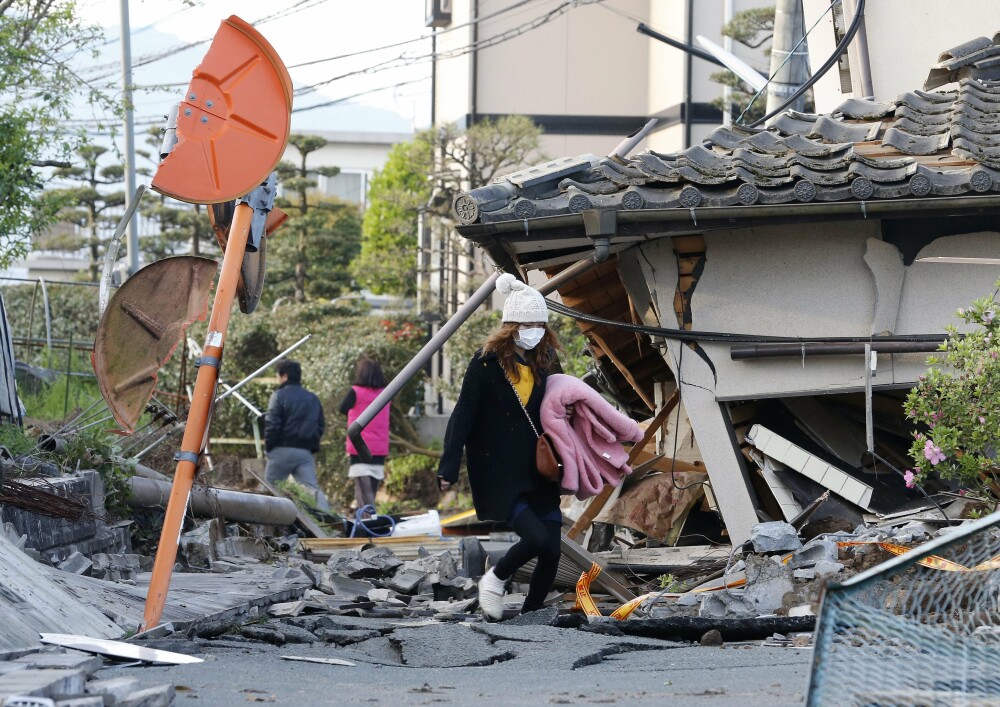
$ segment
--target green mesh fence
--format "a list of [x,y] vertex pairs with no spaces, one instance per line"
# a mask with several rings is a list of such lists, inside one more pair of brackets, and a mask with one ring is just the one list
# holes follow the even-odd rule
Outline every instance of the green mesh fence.
[[877,707],[1000,706],[1000,524],[1000,513],[994,513],[875,567],[839,585],[829,585],[823,599],[815,637],[814,656],[807,705]]

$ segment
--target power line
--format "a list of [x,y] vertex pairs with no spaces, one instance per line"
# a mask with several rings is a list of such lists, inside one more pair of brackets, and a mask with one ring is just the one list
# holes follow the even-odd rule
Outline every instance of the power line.
[[421,77],[423,78],[404,81],[391,85],[367,90],[356,93],[340,98],[316,104],[292,109],[292,113],[303,112],[346,102],[352,99],[362,96],[394,89],[404,86],[428,81],[431,77]]
[[[134,37],[151,29],[166,21],[174,18],[191,10],[200,9],[204,7],[215,0],[206,0],[196,5],[188,5],[177,10],[149,24],[130,32],[130,36]],[[121,41],[120,33],[119,36],[111,38],[100,44],[95,48],[100,48]]]
[[[419,42],[429,39],[434,35],[426,34],[419,37],[378,47],[353,52],[299,63],[287,66],[288,69],[298,68],[363,55]],[[474,18],[463,24],[448,27],[435,34],[437,37],[493,18],[529,4],[532,0],[520,0],[520,1],[490,14]]]
[[401,56],[365,68],[344,73],[322,81],[295,89],[295,95],[302,95],[312,92],[317,88],[351,76],[373,74],[378,72],[426,62],[438,59],[456,58],[481,49],[495,46],[523,35],[548,23],[572,9],[584,5],[600,3],[604,0],[566,0],[555,8],[511,29],[496,35],[453,50],[417,56]]
[[[214,33],[212,36],[184,44],[174,46],[157,53],[139,57],[133,61],[133,68],[150,64],[191,48],[210,42],[214,37]],[[281,19],[323,4],[329,0],[299,0],[290,7],[255,20],[249,23],[254,26],[258,26],[274,20]],[[117,66],[117,61],[109,63],[87,67],[86,71],[96,71]],[[93,79],[100,80],[115,75],[114,72]]]

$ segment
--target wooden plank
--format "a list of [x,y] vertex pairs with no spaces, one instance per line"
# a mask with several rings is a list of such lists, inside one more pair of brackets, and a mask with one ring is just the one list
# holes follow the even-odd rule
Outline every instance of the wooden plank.
[[607,345],[597,333],[592,331],[587,334],[594,338],[604,351],[609,359],[633,388],[650,410],[655,410],[655,403],[647,393],[643,391],[630,371]]
[[[591,502],[566,534],[565,538],[572,542],[589,528],[614,491],[614,487],[610,485],[605,485],[601,492],[593,498]],[[642,454],[644,449],[663,425],[668,415],[679,402],[679,391],[675,391],[658,412],[646,429],[641,440],[632,447],[627,460],[630,465]]]
[[672,236],[672,243],[676,254],[687,254],[704,253],[706,250],[704,239],[701,235]]

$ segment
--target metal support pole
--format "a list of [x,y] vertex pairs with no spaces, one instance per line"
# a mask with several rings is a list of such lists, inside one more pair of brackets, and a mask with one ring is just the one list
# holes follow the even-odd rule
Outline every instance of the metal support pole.
[[[135,199],[136,187],[135,144],[133,112],[133,86],[132,82],[130,28],[128,0],[120,0],[121,47],[122,55],[122,80],[125,121],[125,173],[126,179],[125,204],[127,210]],[[129,276],[138,271],[138,237],[137,218],[133,212],[129,222],[127,248]]]
[[220,364],[223,356],[223,348],[253,215],[255,210],[245,202],[236,206],[209,322],[203,354],[204,363],[198,369],[195,387],[180,450],[175,456],[177,464],[147,596],[143,622],[143,629],[150,629],[159,624],[164,609],[184,518],[199,460],[206,446]]
[[46,339],[48,351],[48,368],[52,368],[52,329],[50,304],[46,284],[44,278],[39,278],[39,283],[42,291],[46,333]]
[[[360,433],[381,410],[423,367],[454,333],[494,291],[499,272],[495,272],[487,280],[451,318],[441,326],[437,333],[431,338],[417,354],[348,428],[348,435],[362,459],[370,459],[370,452]],[[555,290],[562,284],[595,267],[598,263],[592,258],[586,258],[567,268],[537,288],[539,292],[545,295]]]
[[311,334],[304,337],[287,349],[276,356],[233,386],[226,385],[226,391],[215,399],[217,403],[233,394],[251,380],[256,377],[276,362],[284,358],[293,351],[305,343],[311,336]]
[[363,461],[372,456],[362,437],[362,431],[389,402],[424,366],[452,335],[494,291],[496,281],[500,274],[497,270],[480,287],[456,312],[424,346],[408,364],[403,368],[351,425],[348,430],[348,435]]

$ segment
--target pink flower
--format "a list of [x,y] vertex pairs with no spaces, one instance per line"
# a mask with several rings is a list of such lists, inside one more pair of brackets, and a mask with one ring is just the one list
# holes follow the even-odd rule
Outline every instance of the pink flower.
[[998,352],[996,351],[991,351],[990,354],[991,358],[995,360],[998,356]]
[[965,496],[967,492],[966,489],[961,489],[958,491],[958,495],[961,496]]
[[984,416],[979,416],[978,419],[981,425],[985,424],[986,420]]
[[925,458],[933,465],[936,465],[946,459],[946,458],[939,446],[934,445],[930,439],[925,442],[924,453]]
[[992,322],[996,314],[991,310],[984,313],[983,318],[983,322],[988,324]]
[[907,470],[904,474],[904,479],[906,487],[911,489],[916,487],[915,478],[915,473],[911,470]]
[[965,312],[964,308],[959,308],[957,311],[959,316],[964,316]]

